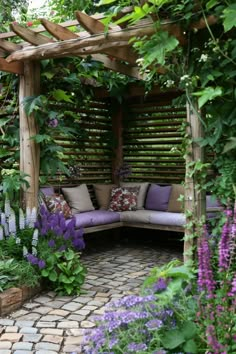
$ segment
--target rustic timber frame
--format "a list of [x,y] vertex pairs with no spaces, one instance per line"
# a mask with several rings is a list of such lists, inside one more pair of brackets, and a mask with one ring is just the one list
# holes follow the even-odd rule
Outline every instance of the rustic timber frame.
[[[145,79],[145,74],[141,75],[137,66],[138,56],[133,50],[129,43],[130,38],[137,36],[152,35],[155,30],[152,21],[146,20],[136,26],[121,28],[115,25],[111,25],[106,33],[104,25],[100,20],[103,16],[89,16],[77,10],[76,20],[58,24],[53,23],[45,19],[41,19],[42,26],[35,29],[25,28],[17,24],[10,25],[12,32],[0,33],[0,70],[16,74],[20,77],[19,101],[20,105],[20,170],[29,175],[28,180],[30,188],[24,191],[24,198],[27,206],[32,207],[37,205],[37,200],[39,173],[40,168],[39,163],[40,150],[35,142],[28,139],[37,132],[37,125],[34,119],[27,117],[21,103],[26,96],[39,94],[40,74],[39,61],[49,58],[57,58],[69,56],[85,57],[90,54],[93,59],[102,62],[105,68],[142,80]],[[187,208],[193,211],[198,218],[205,213],[204,197],[203,192],[196,192],[193,178],[190,178],[186,168],[186,192],[185,199]],[[117,137],[116,158],[112,163],[112,170],[123,161],[123,142],[121,121],[122,117],[122,110],[118,108],[118,113],[112,117],[112,128]],[[188,131],[191,138],[202,137],[202,127],[197,115],[197,107],[194,111],[187,107],[187,113]],[[186,34],[176,22],[171,24],[163,22],[161,27],[176,37],[181,45],[186,45]],[[198,160],[203,161],[203,149],[191,142],[187,159],[187,167],[189,162]],[[217,19],[211,16],[190,25],[189,31],[198,30],[215,23]],[[68,27],[81,25],[87,31],[83,32],[71,32]],[[24,41],[17,44],[8,40],[16,36],[20,37]],[[119,14],[122,16],[131,11],[129,7]],[[156,69],[160,74],[165,71],[161,66]],[[185,250],[187,250],[192,241],[185,242]],[[192,230],[186,229],[186,234],[191,234]],[[41,33],[45,31],[47,35]]]

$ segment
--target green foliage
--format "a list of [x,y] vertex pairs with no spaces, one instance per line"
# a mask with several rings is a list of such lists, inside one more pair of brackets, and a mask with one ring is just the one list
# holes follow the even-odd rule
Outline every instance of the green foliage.
[[54,290],[58,293],[62,295],[73,295],[81,293],[81,287],[83,284],[85,279],[86,271],[85,267],[81,263],[79,254],[75,252],[71,249],[67,249],[67,250],[60,252],[51,253],[47,259],[45,268],[41,272],[42,277],[49,281],[49,286],[51,282]]
[[1,172],[1,180],[2,192],[4,193],[8,193],[9,197],[12,199],[18,200],[20,190],[24,185],[27,189],[29,186],[29,184],[27,180],[28,175],[16,169],[2,169]]

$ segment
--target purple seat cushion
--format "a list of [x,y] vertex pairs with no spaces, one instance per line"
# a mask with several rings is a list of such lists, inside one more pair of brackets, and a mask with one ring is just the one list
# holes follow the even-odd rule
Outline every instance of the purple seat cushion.
[[171,185],[169,186],[162,186],[154,184],[151,184],[151,185],[148,190],[145,205],[145,209],[152,210],[162,211],[166,211],[168,207],[168,204],[172,187]]
[[76,227],[88,227],[100,225],[104,224],[108,224],[118,222],[120,221],[120,217],[119,213],[105,210],[93,210],[95,211],[91,211],[75,214],[74,216],[76,220]]
[[184,226],[186,222],[186,218],[184,214],[182,213],[167,212],[163,212],[159,211],[161,212],[150,212],[150,223],[155,224],[165,225],[172,226]]

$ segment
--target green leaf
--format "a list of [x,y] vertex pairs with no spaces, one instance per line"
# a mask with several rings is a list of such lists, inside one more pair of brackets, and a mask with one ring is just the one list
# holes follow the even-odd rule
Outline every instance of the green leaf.
[[46,269],[44,269],[41,271],[41,275],[44,277],[48,277],[49,273],[50,272]]
[[37,96],[30,96],[26,97],[23,101],[25,111],[27,115],[29,115],[35,111],[36,111],[45,106],[46,98],[45,96],[41,95]]
[[233,137],[229,138],[228,144],[227,142],[225,146],[224,145],[223,153],[225,153],[231,150],[236,149],[236,137]]
[[184,351],[184,352],[193,354],[198,353],[198,349],[196,344],[194,340],[192,339],[189,340],[185,343],[183,347]]
[[208,3],[206,5],[207,10],[208,10],[215,6],[219,4],[219,0],[212,0],[208,1]]
[[236,4],[230,4],[225,10],[224,8],[223,15],[223,25],[226,32],[230,30],[234,27],[236,26],[235,17],[236,19]]
[[195,91],[192,95],[196,96],[200,96],[198,100],[198,103],[200,109],[206,102],[207,102],[212,100],[217,97],[222,95],[223,91],[221,87],[217,86],[216,88],[210,86],[208,87],[207,87],[203,90],[196,92]]
[[70,97],[72,96],[67,95],[66,92],[60,89],[56,89],[58,90],[54,90],[52,93],[53,97],[58,101],[72,102],[71,98]]
[[52,270],[49,275],[49,279],[50,281],[55,282],[57,280],[58,276],[56,271],[54,270]]
[[1,118],[0,121],[0,127],[2,127],[6,125],[11,119],[9,118]]
[[110,4],[115,2],[117,0],[100,0],[100,2],[95,6],[100,6]]
[[161,341],[163,345],[166,349],[174,349],[178,347],[181,344],[185,342],[185,339],[183,335],[180,330],[176,329],[173,329],[166,332],[161,340]]
[[47,142],[49,142],[53,139],[49,136],[51,135],[43,134],[38,134],[33,136],[30,138],[34,140],[38,143]]
[[64,274],[61,273],[59,276],[59,282],[67,284],[69,284],[73,283],[73,282],[75,278],[76,277],[68,277]]
[[183,326],[181,330],[181,332],[183,335],[185,339],[186,340],[191,339],[195,336],[197,331],[196,326],[193,322],[189,321],[186,321]]

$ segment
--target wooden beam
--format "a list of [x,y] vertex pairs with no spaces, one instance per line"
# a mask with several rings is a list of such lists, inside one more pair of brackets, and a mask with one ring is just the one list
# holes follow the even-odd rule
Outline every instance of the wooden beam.
[[30,138],[38,133],[38,126],[33,114],[29,116],[25,113],[23,101],[25,97],[36,95],[40,92],[40,62],[24,62],[24,75],[20,75],[19,96],[19,102],[20,110],[19,108],[20,122],[20,170],[27,175],[26,179],[28,180],[30,187],[27,189],[23,186],[23,203],[24,207],[31,207],[29,208],[37,207],[38,203],[39,174],[40,158],[39,144]]
[[122,135],[123,129],[123,124],[122,120],[124,108],[122,104],[116,99],[113,98],[111,101],[112,119],[112,129],[115,145],[113,148],[112,161],[112,182],[118,185],[119,185],[120,180],[120,176],[116,174],[117,169],[121,167],[123,164],[123,133]]
[[53,40],[46,36],[35,32],[35,31],[32,30],[24,27],[17,24],[11,24],[10,27],[14,32],[24,40],[34,45],[40,45],[54,42]]
[[[188,212],[186,219],[185,237],[184,246],[184,261],[187,262],[193,260],[194,254],[194,250],[192,249],[196,243],[196,236],[201,238],[201,228],[199,228],[199,224],[201,223],[202,217],[206,215],[206,199],[205,192],[200,190],[197,185],[196,176],[192,174],[192,167],[191,163],[199,161],[202,162],[204,161],[204,149],[200,145],[196,143],[196,139],[203,137],[203,129],[202,124],[197,114],[198,110],[197,104],[191,108],[189,104],[187,104],[187,134],[191,142],[188,146],[188,150],[186,154],[186,164],[185,187],[185,212]],[[191,227],[187,225],[191,225]]]
[[[99,45],[100,47],[100,51],[108,49],[110,47],[130,45],[128,44],[129,39],[136,36],[138,37],[153,34],[155,30],[153,26],[149,27],[134,28],[136,29],[128,30],[112,31],[105,34],[94,35],[90,37],[84,38],[73,39],[65,41],[52,43],[48,43],[43,45],[38,46],[37,48],[27,47],[22,50],[12,53],[7,59],[9,62],[17,60],[41,60],[49,58],[58,58],[68,56],[82,55],[88,53],[83,53],[86,47],[90,47],[89,54],[98,53],[99,51]],[[96,49],[93,53],[92,48],[94,46],[96,46]],[[133,63],[133,60],[130,61]]]
[[22,75],[24,71],[24,67],[23,63],[19,62],[12,63],[8,63],[4,58],[0,58],[0,71],[8,72],[10,73]]
[[[140,79],[144,79],[144,75],[140,75],[138,68],[134,68],[123,64],[113,60],[104,55],[98,54],[93,54],[95,55],[91,55],[92,59],[103,63],[104,67],[113,71],[122,73],[122,74],[136,78],[140,80]],[[59,40],[77,39],[79,35],[57,24],[55,24],[45,19],[40,19],[41,22],[47,31],[52,35]]]
[[15,51],[20,50],[22,49],[22,45],[17,44],[9,41],[3,40],[0,39],[0,48],[1,48],[7,52],[11,53]]
[[[81,25],[84,28],[91,34],[96,34],[103,33],[107,30],[104,24],[98,20],[91,17],[86,14],[81,12],[82,11],[76,11],[76,16],[78,21]],[[130,47],[125,47],[127,48],[118,48],[120,49],[115,48],[105,50],[103,53],[107,54],[116,58],[130,63],[135,64],[138,57]],[[109,28],[107,29],[110,31],[113,29]]]
[[66,28],[65,28],[58,24],[52,22],[42,18],[41,17],[40,21],[47,31],[54,37],[59,40],[64,40],[75,39],[79,37],[79,33],[75,33]]

